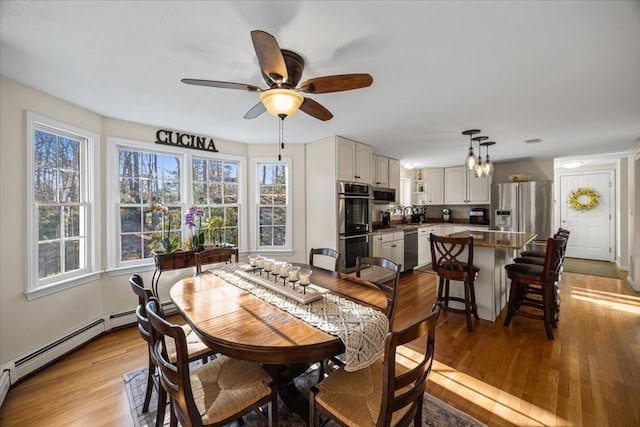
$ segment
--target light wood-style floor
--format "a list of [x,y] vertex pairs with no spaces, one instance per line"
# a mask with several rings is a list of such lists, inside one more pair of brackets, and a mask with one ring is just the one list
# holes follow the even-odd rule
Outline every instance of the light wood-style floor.
[[[443,315],[440,319],[436,339],[436,359],[428,387],[429,392],[491,426],[640,426],[640,293],[633,292],[626,281],[564,272],[561,284],[562,298],[560,323],[553,342],[547,341],[541,321],[515,317],[509,329],[502,326],[503,314],[496,322],[478,321],[475,333],[467,333],[463,316],[454,314]],[[146,345],[138,335],[136,328],[131,327],[104,335],[36,374],[12,386],[0,410],[0,426],[133,426],[122,377],[123,372],[146,365]],[[435,299],[435,275],[415,272],[403,276],[401,283],[419,288],[422,297],[412,300],[420,305],[429,304]],[[417,308],[401,300],[400,317],[409,318]]]

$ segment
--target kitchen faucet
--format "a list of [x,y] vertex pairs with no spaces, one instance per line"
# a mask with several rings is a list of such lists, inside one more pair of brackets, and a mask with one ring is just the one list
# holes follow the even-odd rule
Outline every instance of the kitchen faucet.
[[407,217],[405,213],[407,209],[409,209],[411,210],[411,214],[414,214],[414,210],[412,206],[405,206],[402,211],[402,223],[405,224],[406,224],[407,220]]

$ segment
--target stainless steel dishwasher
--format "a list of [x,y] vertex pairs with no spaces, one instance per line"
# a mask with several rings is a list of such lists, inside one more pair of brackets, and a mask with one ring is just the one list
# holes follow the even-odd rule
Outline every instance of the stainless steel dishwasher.
[[418,265],[418,227],[408,227],[404,229],[404,259],[403,272],[412,271],[414,267]]

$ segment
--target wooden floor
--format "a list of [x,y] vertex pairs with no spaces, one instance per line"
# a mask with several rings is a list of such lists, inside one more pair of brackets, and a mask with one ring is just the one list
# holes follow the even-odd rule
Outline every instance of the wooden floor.
[[[491,426],[640,426],[640,294],[633,292],[626,281],[564,272],[561,284],[562,300],[560,321],[554,342],[547,341],[542,322],[516,317],[509,328],[502,327],[503,314],[496,322],[478,321],[475,333],[467,333],[463,316],[454,314],[443,315],[439,322],[436,341],[436,359],[428,387],[429,392]],[[0,426],[133,426],[122,377],[123,373],[146,364],[146,345],[132,327],[104,335],[38,373],[12,386],[0,410]],[[415,271],[402,277],[403,286],[415,286],[421,293],[420,305],[429,304],[435,299],[435,275]],[[408,318],[417,310],[401,300],[400,317]]]

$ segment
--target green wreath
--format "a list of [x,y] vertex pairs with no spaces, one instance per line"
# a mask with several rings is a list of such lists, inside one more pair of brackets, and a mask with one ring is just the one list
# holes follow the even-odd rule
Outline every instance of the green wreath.
[[[582,187],[575,190],[570,193],[568,198],[568,202],[571,208],[580,211],[587,211],[592,210],[599,206],[601,196],[598,192],[591,188]],[[589,200],[584,201],[585,196]]]

